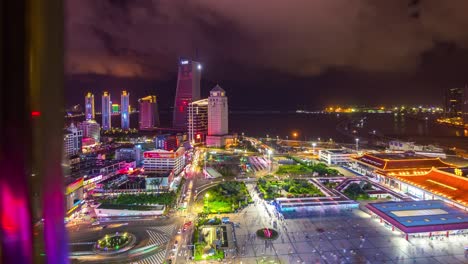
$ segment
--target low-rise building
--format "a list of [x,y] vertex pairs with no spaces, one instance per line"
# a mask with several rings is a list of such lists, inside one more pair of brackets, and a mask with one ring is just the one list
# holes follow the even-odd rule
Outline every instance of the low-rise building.
[[173,172],[176,176],[182,171],[185,165],[185,148],[180,147],[176,152],[159,149],[144,152],[143,157],[143,167],[146,173],[160,173]]
[[351,159],[350,159],[353,154],[353,152],[349,150],[345,149],[322,149],[324,150],[319,150],[319,158],[322,162],[323,161],[329,165],[335,165],[344,164],[350,162]]

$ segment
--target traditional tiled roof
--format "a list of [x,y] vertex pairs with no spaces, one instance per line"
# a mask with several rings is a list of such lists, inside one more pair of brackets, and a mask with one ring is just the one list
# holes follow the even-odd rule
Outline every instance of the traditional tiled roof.
[[418,187],[440,196],[445,197],[463,205],[468,207],[468,178],[456,175],[446,172],[440,170],[432,169],[430,172],[424,175],[404,176],[394,176],[394,178]]
[[365,154],[362,156],[354,158],[356,160],[361,163],[368,165],[382,171],[403,170],[425,169],[438,168],[446,168],[455,167],[457,166],[447,163],[443,162],[440,158],[427,157],[419,155],[407,156],[409,155],[381,154],[376,155],[372,154]]

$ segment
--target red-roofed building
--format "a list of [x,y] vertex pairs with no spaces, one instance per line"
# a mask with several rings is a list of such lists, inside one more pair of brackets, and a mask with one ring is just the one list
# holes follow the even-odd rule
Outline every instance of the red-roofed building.
[[386,178],[385,176],[395,176],[399,175],[403,176],[414,175],[420,175],[428,173],[432,168],[455,168],[455,165],[447,163],[436,157],[428,157],[412,153],[380,153],[376,154],[372,153],[373,154],[365,154],[361,156],[352,158],[351,167],[352,169],[361,174],[375,179],[380,182],[384,182]]

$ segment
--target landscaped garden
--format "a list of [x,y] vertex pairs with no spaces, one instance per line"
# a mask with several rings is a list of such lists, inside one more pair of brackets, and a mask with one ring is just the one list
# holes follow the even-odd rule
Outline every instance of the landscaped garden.
[[128,250],[133,244],[135,240],[133,235],[131,234],[125,233],[121,234],[117,233],[111,235],[107,235],[103,238],[97,241],[94,247],[94,250],[98,253],[113,253],[125,251],[125,247],[127,247],[126,250]]
[[[194,259],[198,261],[199,260],[220,260],[224,258],[224,251],[218,247],[223,246],[227,245],[223,245],[222,241],[227,242],[227,237],[222,237],[225,236],[226,231],[225,227],[218,226],[222,221],[218,218],[208,219],[205,217],[198,222],[193,234],[194,247]],[[203,219],[205,224],[201,224]]]
[[121,194],[117,197],[103,200],[99,201],[105,204],[128,205],[171,205],[175,202],[176,194],[173,192],[163,193],[147,194],[145,193],[136,195],[128,194]]
[[250,196],[244,183],[242,182],[223,182],[218,185],[210,189],[205,193],[204,198],[204,211],[208,213],[229,213],[234,211],[245,206],[250,202],[252,202],[252,198]]
[[339,173],[336,169],[330,168],[324,163],[320,163],[310,164],[305,162],[300,159],[293,157],[290,158],[296,162],[296,164],[289,165],[287,164],[280,166],[276,173],[276,174],[281,175],[302,175],[309,174],[321,176],[335,175],[339,175]]
[[361,184],[356,183],[352,183],[348,185],[348,186],[343,192],[345,195],[351,199],[356,200],[374,200],[377,198],[370,197],[368,193],[366,191],[370,190],[372,189],[372,185],[370,183],[366,183],[362,182]]
[[314,185],[307,180],[299,179],[271,180],[273,178],[266,177],[258,179],[257,188],[259,192],[260,192],[264,199],[269,200],[280,197],[319,197],[324,196],[322,192]]

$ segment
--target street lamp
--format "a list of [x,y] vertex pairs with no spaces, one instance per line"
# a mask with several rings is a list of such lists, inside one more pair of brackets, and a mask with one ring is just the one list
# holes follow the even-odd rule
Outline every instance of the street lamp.
[[315,150],[316,144],[314,141],[312,144],[313,150],[313,154],[315,154]]
[[356,143],[356,150],[358,153],[359,147],[359,138],[357,138],[355,139]]
[[271,173],[271,165],[272,161],[271,160],[271,156],[273,152],[271,149],[268,149],[267,154],[268,152],[269,166],[269,173]]

